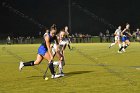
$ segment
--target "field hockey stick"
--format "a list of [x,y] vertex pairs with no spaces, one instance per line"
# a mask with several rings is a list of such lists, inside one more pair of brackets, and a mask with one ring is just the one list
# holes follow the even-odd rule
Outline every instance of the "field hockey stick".
[[49,66],[49,64],[48,64],[45,72],[43,76],[44,80],[46,78]]

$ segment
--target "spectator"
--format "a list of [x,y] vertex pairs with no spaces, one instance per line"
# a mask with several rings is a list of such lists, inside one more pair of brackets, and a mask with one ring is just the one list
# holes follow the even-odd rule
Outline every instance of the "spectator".
[[100,39],[100,42],[104,41],[103,40],[103,33],[101,31],[99,35]]

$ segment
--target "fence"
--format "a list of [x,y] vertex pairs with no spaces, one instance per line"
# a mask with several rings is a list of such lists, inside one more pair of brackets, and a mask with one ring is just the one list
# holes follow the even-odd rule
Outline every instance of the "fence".
[[[106,42],[110,42],[108,43],[113,42],[114,42],[114,37],[105,37],[93,36],[91,37],[71,37],[70,39],[72,44],[73,43],[99,43],[99,42],[101,43],[104,42],[102,43]],[[37,38],[33,37],[31,38],[14,38],[10,40],[10,41],[6,39],[2,39],[0,40],[0,44],[35,44],[42,43],[43,42],[43,38]],[[131,40],[131,41],[135,41],[134,42],[138,40],[134,40],[132,37]]]

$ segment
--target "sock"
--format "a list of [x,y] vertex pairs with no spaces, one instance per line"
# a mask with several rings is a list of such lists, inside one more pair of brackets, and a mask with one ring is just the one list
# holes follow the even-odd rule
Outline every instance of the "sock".
[[114,43],[113,42],[110,46],[112,47],[112,46],[116,44]]
[[122,47],[118,50],[120,51],[125,47],[121,46]]
[[34,61],[31,61],[23,63],[25,67],[26,66],[34,66]]
[[52,60],[49,64],[49,68],[52,75],[55,75],[54,67],[53,64]]
[[68,48],[71,49],[69,44],[68,43]]
[[62,62],[60,62],[59,65],[59,73],[62,73],[63,65],[62,67]]
[[126,44],[124,48],[125,49],[130,45]]

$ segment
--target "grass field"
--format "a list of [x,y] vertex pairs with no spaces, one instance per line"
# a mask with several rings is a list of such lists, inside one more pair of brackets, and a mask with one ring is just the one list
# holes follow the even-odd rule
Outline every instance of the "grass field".
[[35,60],[37,51],[39,44],[25,45],[0,45],[0,93],[139,93],[140,91],[140,43],[132,43],[130,47],[129,46],[125,53],[119,54],[117,53],[118,47],[117,45],[113,47],[110,49],[108,48],[109,44],[110,43],[90,43],[88,44],[73,44],[71,45],[75,48],[71,51],[67,49],[69,48],[66,49],[65,54],[66,64],[64,68],[65,75],[66,76],[61,78],[55,79],[50,79],[50,73],[48,70],[48,74],[49,80],[45,81],[42,77],[43,75],[42,70],[45,71],[47,62],[45,59],[40,65],[36,66],[39,69],[36,69],[32,67],[27,67],[23,68],[22,72],[18,71],[19,62],[21,58],[25,61]]

